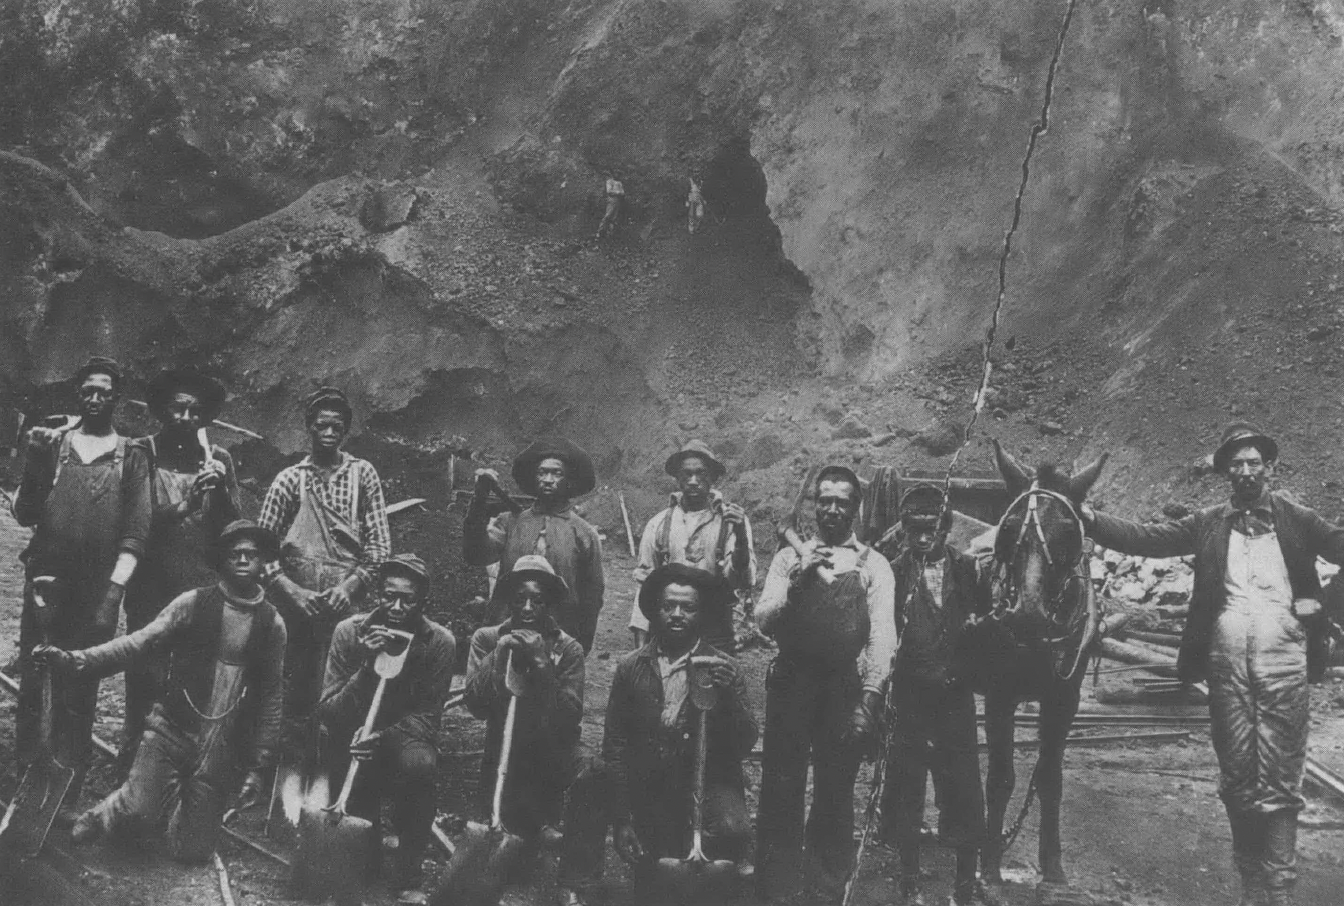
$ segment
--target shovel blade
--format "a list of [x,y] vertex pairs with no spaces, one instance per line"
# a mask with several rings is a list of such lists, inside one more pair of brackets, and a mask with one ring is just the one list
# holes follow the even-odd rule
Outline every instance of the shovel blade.
[[52,758],[35,760],[26,770],[11,804],[2,838],[4,845],[28,856],[36,856],[41,850],[73,780],[74,770],[61,765]]
[[732,896],[738,879],[736,864],[730,861],[720,860],[711,861],[693,857],[686,859],[663,858],[658,860],[654,869],[655,888],[662,891],[665,901],[689,906],[715,902]]
[[435,906],[496,906],[505,886],[516,872],[528,850],[526,843],[519,837],[481,823],[469,822],[430,902]]
[[299,846],[293,862],[290,890],[294,895],[306,899],[324,899],[333,895],[339,904],[358,903],[372,873],[373,861],[378,856],[380,843],[370,821],[331,809],[304,807],[299,822]]

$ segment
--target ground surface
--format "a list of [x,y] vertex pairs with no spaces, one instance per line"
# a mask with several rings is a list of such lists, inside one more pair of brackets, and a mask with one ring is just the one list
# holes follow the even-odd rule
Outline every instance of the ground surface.
[[[1235,899],[1225,822],[1215,788],[1216,766],[1205,730],[1195,729],[1187,743],[1073,748],[1068,755],[1064,815],[1065,861],[1078,896],[1091,895],[1101,902],[1181,906],[1215,906]],[[177,867],[148,850],[94,846],[67,849],[75,860],[53,858],[58,880],[73,881],[102,906],[202,906],[220,902],[212,871]],[[615,551],[608,553],[609,600],[589,667],[583,740],[590,747],[600,741],[601,717],[617,655],[628,647],[625,625],[632,588],[627,557]],[[1308,811],[1299,846],[1303,875],[1299,902],[1312,906],[1333,904],[1344,878],[1344,813],[1315,803]],[[447,827],[455,834],[464,818],[475,815],[476,755],[482,744],[482,726],[458,710],[446,721],[438,807]],[[282,874],[271,862],[228,842],[220,850],[230,869],[237,901],[244,906],[285,903]],[[19,574],[13,559],[27,535],[6,516],[0,519],[0,589],[0,661],[12,658],[17,630]],[[1313,754],[1337,769],[1344,769],[1344,726],[1339,707],[1344,691],[1338,683],[1317,688]],[[1006,862],[1011,881],[1002,891],[1013,906],[1058,900],[1060,893],[1038,894],[1035,885],[1034,811]],[[870,906],[892,902],[897,868],[891,851],[877,846],[868,852],[854,902]],[[593,903],[630,902],[621,864],[609,854],[606,877],[590,894]],[[15,783],[9,761],[14,703],[7,696],[0,710],[0,790],[7,794]],[[542,866],[533,883],[509,893],[504,902],[540,906],[553,897],[552,869]],[[108,740],[117,737],[120,683],[105,682],[98,730]],[[761,708],[764,669],[770,653],[756,648],[743,656],[755,704]],[[929,849],[926,861],[932,893],[945,898],[950,863],[943,853]],[[1133,692],[1125,674],[1103,676],[1100,688],[1113,698]],[[21,902],[37,904],[71,902],[50,893],[66,889],[53,882]],[[108,789],[110,773],[102,761],[84,801]],[[861,809],[869,793],[870,769],[864,768],[856,798]],[[1032,753],[1025,749],[1017,758],[1019,778],[1030,772]],[[748,772],[752,805],[759,780],[759,764],[750,762]],[[259,835],[260,815],[248,815],[240,828]],[[390,895],[375,893],[370,903],[391,903]],[[446,864],[441,854],[434,852],[433,873]],[[70,846],[59,831],[53,838],[62,848]],[[1185,713],[1199,713],[1199,706],[1183,706]],[[1016,814],[1021,789],[1009,813]],[[813,902],[805,893],[797,902]]]

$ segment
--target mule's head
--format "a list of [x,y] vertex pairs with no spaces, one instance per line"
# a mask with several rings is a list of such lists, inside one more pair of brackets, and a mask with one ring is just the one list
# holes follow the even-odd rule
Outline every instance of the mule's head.
[[1000,522],[995,544],[995,563],[1004,570],[1010,599],[1010,611],[1021,621],[1043,627],[1046,622],[1057,617],[1051,602],[1061,601],[1069,578],[1083,554],[1083,530],[1079,509],[1088,491],[1097,479],[1107,458],[1105,452],[1093,462],[1075,473],[1065,473],[1049,463],[1034,470],[1024,467],[995,441],[994,446],[998,467],[1013,501]]

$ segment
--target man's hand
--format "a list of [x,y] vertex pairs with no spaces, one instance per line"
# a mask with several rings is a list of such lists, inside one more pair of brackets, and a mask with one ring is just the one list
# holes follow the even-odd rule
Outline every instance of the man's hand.
[[1305,624],[1316,623],[1322,619],[1324,612],[1323,606],[1319,600],[1312,598],[1300,598],[1292,601],[1292,611],[1299,621]]
[[710,657],[703,656],[692,658],[692,664],[695,669],[706,672],[714,686],[720,689],[731,689],[735,684],[738,677],[737,667],[734,662],[726,658],[714,656]]
[[265,781],[260,771],[252,770],[247,775],[239,791],[233,807],[238,811],[243,811],[256,806],[262,801]]
[[819,552],[816,542],[809,542],[797,565],[791,573],[791,583],[797,585],[813,577],[819,568],[833,569],[834,565],[829,557]]
[[732,526],[735,530],[744,531],[746,523],[746,516],[745,511],[740,505],[733,503],[724,503],[722,511],[722,517],[725,522]]
[[867,748],[875,737],[879,718],[881,714],[883,702],[881,693],[865,689],[851,716],[848,737],[850,743],[861,748]]
[[125,586],[116,582],[109,582],[103,596],[98,605],[94,617],[94,625],[101,627],[110,627],[115,629],[119,612],[125,596]]
[[475,476],[475,495],[483,497],[489,496],[492,488],[500,486],[500,477],[496,470],[488,468],[476,469]]
[[80,668],[79,660],[72,652],[46,644],[37,644],[31,650],[29,656],[35,664],[49,668],[58,673],[67,674],[76,674]]
[[62,432],[49,428],[39,426],[31,429],[27,434],[26,442],[28,451],[32,453],[38,453],[46,450],[53,446],[59,439]]
[[373,658],[390,647],[398,638],[387,627],[375,626],[358,639],[369,659]]
[[193,509],[198,509],[202,506],[205,499],[212,491],[223,486],[225,471],[223,464],[216,460],[209,460],[193,481],[189,496]]
[[544,667],[548,662],[543,638],[538,632],[526,629],[516,629],[507,634],[500,640],[499,649],[501,656],[501,670],[509,652],[514,652],[514,663],[516,668],[524,671]]
[[342,617],[353,609],[353,599],[357,596],[361,586],[360,581],[357,576],[351,575],[327,590],[326,595],[329,613],[338,617]]
[[355,732],[349,750],[352,758],[359,761],[369,761],[376,755],[378,747],[382,740],[382,731],[375,731],[365,736],[362,727]]
[[633,865],[644,859],[644,850],[632,825],[627,822],[616,826],[613,837],[615,849],[619,857],[628,865]]
[[293,602],[300,612],[309,619],[315,619],[323,615],[327,609],[327,595],[297,586],[292,593]]

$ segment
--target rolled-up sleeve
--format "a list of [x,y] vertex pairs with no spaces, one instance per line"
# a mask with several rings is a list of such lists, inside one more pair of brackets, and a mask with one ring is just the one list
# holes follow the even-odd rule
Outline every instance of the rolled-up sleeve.
[[897,633],[895,621],[895,579],[889,563],[882,557],[874,553],[863,563],[868,579],[867,593],[870,625],[868,640],[862,656],[861,668],[864,690],[881,692],[890,674],[892,663],[897,647]]
[[756,616],[759,624],[764,632],[770,633],[774,622],[783,611],[786,603],[789,590],[789,575],[797,561],[797,556],[792,548],[786,547],[780,550],[772,560],[756,610]]
[[276,613],[268,637],[267,648],[262,659],[262,671],[256,693],[257,708],[256,727],[253,739],[250,768],[257,770],[267,769],[275,763],[283,720],[283,681],[284,653],[287,643],[287,631],[282,618]]
[[152,513],[149,454],[138,442],[131,441],[126,443],[121,480],[122,507],[118,551],[132,554],[138,557],[143,555],[149,536]]

